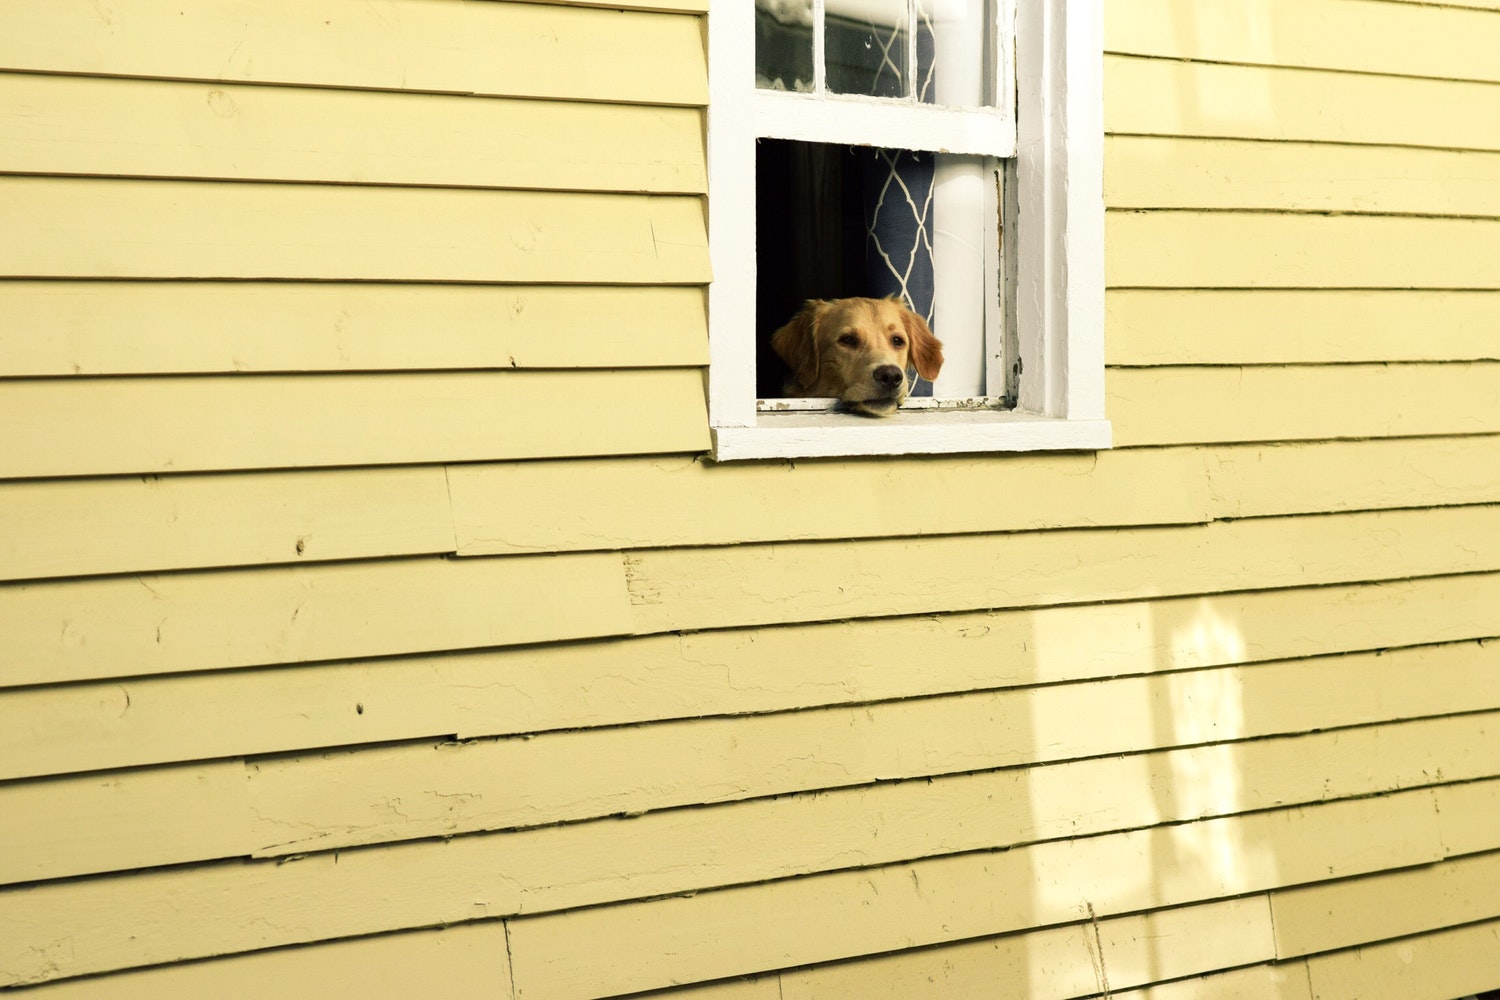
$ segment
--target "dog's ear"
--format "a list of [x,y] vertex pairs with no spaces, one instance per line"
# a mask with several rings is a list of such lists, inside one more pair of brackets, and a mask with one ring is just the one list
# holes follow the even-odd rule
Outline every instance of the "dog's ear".
[[938,376],[944,360],[941,341],[936,338],[923,318],[902,303],[902,317],[909,343],[909,356],[911,363],[921,377],[931,381]]
[[771,346],[791,370],[793,383],[803,392],[811,390],[818,382],[819,361],[816,332],[819,321],[829,305],[825,300],[807,300],[795,316],[772,335]]

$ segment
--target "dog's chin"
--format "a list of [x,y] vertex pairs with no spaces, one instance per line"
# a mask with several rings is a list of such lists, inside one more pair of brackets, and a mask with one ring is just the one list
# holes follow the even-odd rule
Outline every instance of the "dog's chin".
[[851,412],[869,417],[885,417],[894,414],[900,405],[901,399],[900,395],[863,400],[845,400],[846,404]]

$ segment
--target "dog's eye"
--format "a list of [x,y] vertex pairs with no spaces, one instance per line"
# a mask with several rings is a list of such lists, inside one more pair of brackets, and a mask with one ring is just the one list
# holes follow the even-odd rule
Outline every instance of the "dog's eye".
[[856,347],[859,343],[859,338],[853,334],[844,334],[838,338],[838,344],[848,347]]
[[900,336],[894,336],[891,341],[893,346],[898,348],[906,346],[906,341],[904,337]]

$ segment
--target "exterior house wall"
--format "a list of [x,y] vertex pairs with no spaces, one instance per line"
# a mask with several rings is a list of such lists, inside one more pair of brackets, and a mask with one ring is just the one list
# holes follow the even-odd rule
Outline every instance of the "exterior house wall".
[[1454,998],[1500,982],[1500,605],[1500,3],[1385,0],[1109,0],[1106,15],[1109,413],[1119,446],[1107,453],[707,464],[702,1],[668,0],[596,7],[448,0],[7,1],[0,14],[0,891],[0,985],[29,1000],[181,996],[597,998],[660,990],[695,1000],[895,998]]

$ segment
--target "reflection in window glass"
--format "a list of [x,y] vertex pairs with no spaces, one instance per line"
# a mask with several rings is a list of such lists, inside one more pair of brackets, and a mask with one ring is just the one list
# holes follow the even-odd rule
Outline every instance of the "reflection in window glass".
[[908,0],[827,0],[825,30],[827,85],[829,90],[838,93],[885,97],[904,97],[910,94]]
[[[926,102],[956,107],[976,107],[996,105],[998,96],[994,91],[995,0],[917,0],[919,55],[926,79],[920,81],[919,98]],[[928,56],[921,56],[924,33],[928,41]]]
[[814,90],[812,0],[755,0],[755,34],[756,84],[758,88],[810,92]]

